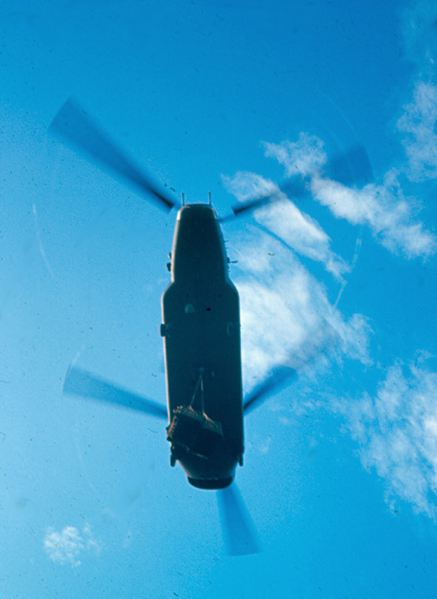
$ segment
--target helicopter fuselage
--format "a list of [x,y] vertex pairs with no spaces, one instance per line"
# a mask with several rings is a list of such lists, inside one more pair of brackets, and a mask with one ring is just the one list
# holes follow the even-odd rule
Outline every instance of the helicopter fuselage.
[[237,289],[229,278],[227,258],[221,229],[213,208],[206,204],[190,204],[179,209],[173,243],[171,268],[172,280],[162,296],[163,323],[160,330],[164,340],[169,424],[167,437],[171,444],[171,463],[180,462],[192,486],[207,489],[226,488],[233,480],[237,463],[241,464],[244,449],[239,300]]

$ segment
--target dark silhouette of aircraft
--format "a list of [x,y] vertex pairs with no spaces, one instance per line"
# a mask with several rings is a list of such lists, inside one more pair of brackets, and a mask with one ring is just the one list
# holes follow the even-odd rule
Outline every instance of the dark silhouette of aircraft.
[[[253,553],[259,550],[259,544],[248,513],[233,483],[237,465],[243,466],[244,442],[243,417],[297,374],[294,370],[284,364],[243,399],[240,336],[239,293],[229,277],[227,257],[220,224],[229,218],[218,219],[209,197],[209,203],[182,205],[178,211],[170,262],[171,282],[163,294],[161,334],[164,339],[168,408],[145,397],[133,394],[74,365],[67,371],[63,392],[119,405],[168,421],[167,438],[171,445],[171,466],[179,462],[186,474],[190,484],[198,488],[219,491],[219,506],[229,554]],[[49,127],[51,132],[163,210],[169,211],[178,204],[168,191],[132,163],[104,134],[76,102],[70,98],[63,106]],[[232,207],[232,217],[238,216],[276,199],[277,195],[257,197]],[[297,198],[308,194],[304,181],[287,180],[278,187]]]

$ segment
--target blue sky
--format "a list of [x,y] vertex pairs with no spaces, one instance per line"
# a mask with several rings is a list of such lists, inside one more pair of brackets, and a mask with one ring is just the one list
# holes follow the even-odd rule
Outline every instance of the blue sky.
[[[192,597],[435,597],[437,489],[437,330],[435,317],[437,233],[434,201],[437,175],[436,3],[432,2],[248,2],[241,0],[133,2],[5,2],[0,7],[0,194],[0,391],[0,598]],[[224,550],[215,494],[190,488],[180,468],[171,469],[163,424],[149,417],[62,394],[63,379],[71,362],[165,405],[160,296],[170,280],[166,267],[176,214],[167,216],[46,133],[53,117],[72,94],[131,158],[188,201],[206,201],[209,189],[217,212],[224,217],[233,203],[261,190],[278,193],[278,201],[224,227],[233,279],[240,291],[245,392],[281,364],[294,367],[300,376],[246,418],[246,464],[237,471],[237,485],[257,529],[263,552],[232,558]],[[334,178],[329,165],[360,143],[371,167],[358,159]],[[286,178],[305,183],[308,194],[301,198],[281,196],[276,183]]]

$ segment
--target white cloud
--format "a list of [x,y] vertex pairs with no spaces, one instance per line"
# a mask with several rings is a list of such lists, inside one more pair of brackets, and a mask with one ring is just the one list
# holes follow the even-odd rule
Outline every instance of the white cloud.
[[437,177],[437,133],[436,129],[437,117],[437,87],[429,83],[417,82],[414,92],[413,102],[404,106],[404,113],[397,123],[399,131],[407,133],[407,137],[403,142],[409,162],[408,174],[411,180],[418,181]]
[[[272,156],[285,166],[286,176],[291,177],[301,175],[310,179],[307,185],[315,200],[328,207],[336,218],[343,218],[354,225],[365,225],[369,227],[378,241],[393,253],[401,252],[407,258],[428,257],[437,251],[437,243],[435,237],[423,227],[422,222],[414,222],[412,215],[412,205],[404,196],[396,171],[391,170],[386,173],[382,184],[369,184],[361,189],[351,188],[323,176],[322,168],[326,160],[322,141],[313,136],[301,133],[298,142],[292,143],[288,141],[278,144],[265,144],[267,156]],[[412,167],[416,173],[428,166],[428,174],[434,169],[437,177],[437,137],[431,131],[437,119],[437,106],[432,105],[437,96],[437,92],[420,88],[420,104],[409,107],[404,120],[399,120],[398,125],[413,134],[415,141],[406,145]],[[314,227],[307,239],[304,251],[298,245],[307,232],[291,213],[285,218],[279,214],[275,215],[271,208],[267,207],[271,211],[267,226],[282,238],[286,228],[294,242],[288,244],[301,253],[324,262],[326,268],[338,278],[349,268],[329,250],[329,240],[314,235],[316,225],[306,214],[301,217]],[[302,236],[296,235],[296,229]],[[255,218],[260,218],[255,212]]]
[[258,196],[270,196],[275,197],[277,194],[279,198],[285,197],[274,182],[268,180],[257,174],[245,171],[238,171],[232,178],[222,174],[222,179],[225,187],[229,192],[236,196],[238,200],[243,202]]
[[99,543],[94,539],[89,526],[86,523],[81,535],[77,528],[71,526],[67,526],[60,532],[55,531],[52,527],[49,528],[44,539],[44,548],[50,559],[59,564],[70,564],[74,567],[80,566],[81,562],[79,558],[80,554],[84,552],[90,552],[99,553],[101,548]]
[[315,261],[323,263],[327,271],[334,275],[337,279],[341,280],[343,274],[351,270],[350,266],[330,249],[330,238],[315,220],[298,209],[295,204],[290,201],[285,200],[257,210],[254,216],[255,220],[267,228],[280,238],[291,248],[300,254],[308,257]]
[[369,364],[368,348],[370,328],[364,316],[357,314],[346,320],[330,303],[325,289],[300,262],[293,252],[284,248],[280,242],[264,232],[257,230],[243,237],[237,245],[241,274],[234,279],[240,292],[241,304],[243,374],[246,392],[278,365],[286,364],[299,371],[310,365],[317,364],[318,369],[333,359],[345,357],[359,360],[364,364]]
[[345,219],[353,225],[363,224],[368,226],[379,242],[393,253],[402,252],[405,257],[410,258],[421,257],[426,258],[433,254],[437,251],[437,243],[435,237],[420,224],[412,222],[410,206],[404,197],[395,173],[391,171],[386,176],[383,185],[369,184],[361,189],[352,189],[334,181],[315,176],[311,182],[311,190],[315,199],[329,208],[335,217]]
[[344,400],[339,404],[339,408],[347,418],[349,428],[354,438],[359,442],[361,459],[365,467],[376,471],[387,483],[386,500],[394,507],[397,496],[413,505],[416,511],[425,513],[435,519],[437,514],[437,373],[429,371],[422,363],[420,353],[418,358],[409,368],[409,377],[405,373],[405,369],[399,361],[388,369],[386,379],[380,384],[375,397],[365,393],[360,400]]
[[278,144],[263,142],[265,150],[265,156],[276,158],[278,162],[285,167],[286,178],[299,174],[304,177],[313,176],[320,171],[327,160],[327,156],[323,149],[323,141],[316,137],[303,132],[301,132],[297,142],[284,141]]
[[341,279],[342,274],[349,271],[350,267],[330,249],[330,238],[316,221],[308,215],[298,209],[294,203],[288,200],[286,196],[275,183],[253,173],[247,172],[237,172],[234,177],[222,177],[228,191],[234,194],[240,202],[254,197],[271,196],[278,200],[255,211],[254,216],[255,220],[278,236],[286,245],[302,255],[319,262],[323,263],[327,271],[334,275],[337,279]]

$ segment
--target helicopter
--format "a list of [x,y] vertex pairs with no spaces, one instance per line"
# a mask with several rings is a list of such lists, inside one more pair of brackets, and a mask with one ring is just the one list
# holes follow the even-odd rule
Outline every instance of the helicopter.
[[[244,505],[233,483],[237,467],[243,465],[244,445],[244,416],[256,408],[269,396],[296,376],[296,371],[285,364],[277,368],[247,396],[243,397],[239,294],[229,275],[229,264],[221,227],[224,222],[277,199],[277,194],[256,197],[232,207],[232,214],[221,219],[217,216],[208,193],[208,203],[185,204],[182,193],[182,206],[150,175],[133,164],[101,130],[76,101],[70,98],[57,113],[49,128],[50,133],[115,177],[121,180],[165,212],[178,208],[172,249],[167,267],[171,274],[171,281],[162,296],[162,321],[159,334],[163,337],[168,408],[146,397],[139,396],[100,378],[72,364],[66,375],[63,389],[64,393],[112,403],[162,419],[167,422],[167,439],[170,444],[170,466],[181,465],[190,484],[198,489],[219,491],[219,505],[229,553],[233,555],[253,553],[259,551],[259,544]],[[300,197],[309,194],[304,181],[289,180],[278,185],[279,189]]]

